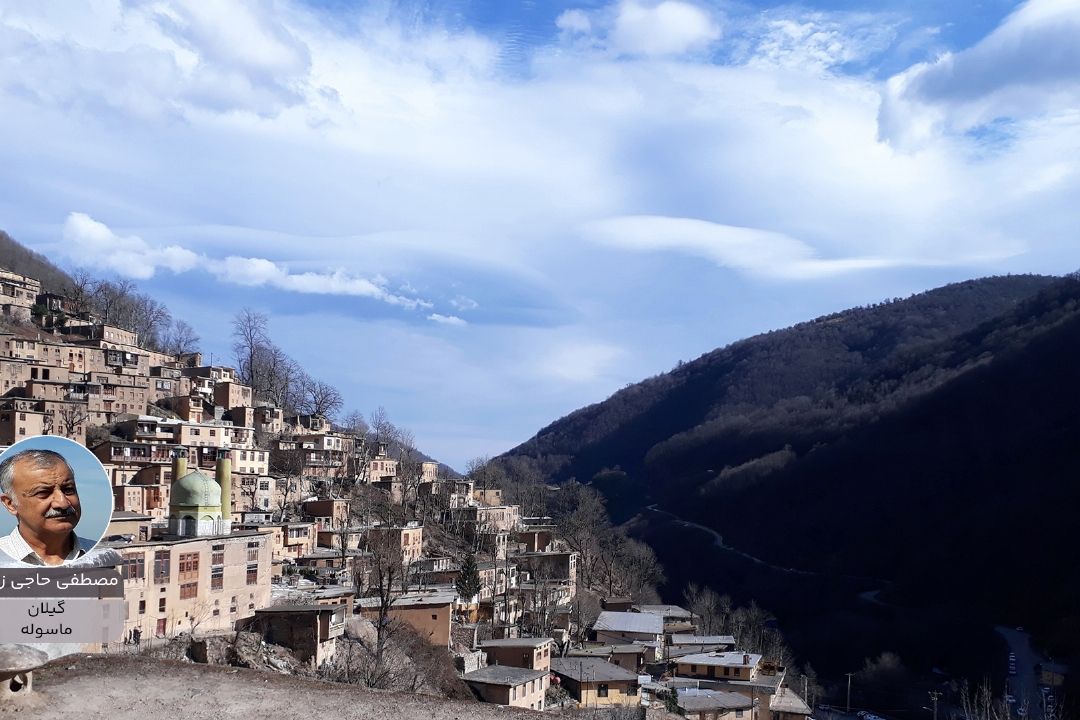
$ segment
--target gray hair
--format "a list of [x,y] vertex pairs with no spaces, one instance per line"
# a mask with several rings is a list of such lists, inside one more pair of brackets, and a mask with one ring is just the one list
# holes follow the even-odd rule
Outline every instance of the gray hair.
[[28,449],[11,455],[0,462],[0,494],[5,494],[11,496],[14,478],[14,467],[17,462],[24,460],[31,463],[34,468],[45,468],[63,464],[67,469],[73,480],[75,473],[67,459],[60,453],[45,449]]

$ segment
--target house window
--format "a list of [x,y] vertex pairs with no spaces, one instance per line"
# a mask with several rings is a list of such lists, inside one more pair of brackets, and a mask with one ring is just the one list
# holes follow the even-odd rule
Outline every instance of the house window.
[[163,598],[159,598],[158,611],[161,612],[166,612],[166,598],[162,597]]
[[179,597],[182,599],[189,599],[197,597],[198,582],[193,582],[191,583],[187,583],[181,584]]
[[169,582],[170,572],[170,551],[166,550],[155,551],[154,558],[154,580],[155,584],[165,584]]
[[627,690],[627,694],[635,697],[638,693],[638,685],[635,683],[629,683]]
[[744,711],[741,709],[737,709],[735,713],[736,718],[742,718],[744,715]]
[[141,614],[145,614],[146,610],[146,600],[140,600],[138,606],[138,612],[141,616]]
[[223,590],[223,567],[213,567],[211,570],[211,590]]
[[212,565],[215,566],[224,565],[224,551],[214,551],[212,554]]
[[182,553],[179,557],[179,580],[182,582],[196,580],[198,579],[199,561],[199,553]]
[[247,566],[246,579],[247,585],[255,585],[258,581],[258,564],[250,564]]
[[724,666],[723,671],[723,675],[725,676],[729,676],[732,668]]
[[136,555],[124,555],[124,561],[125,567],[124,578],[127,580],[142,580],[145,576],[145,557],[141,554]]
[[608,697],[608,684],[604,683],[600,683],[597,687],[597,697]]

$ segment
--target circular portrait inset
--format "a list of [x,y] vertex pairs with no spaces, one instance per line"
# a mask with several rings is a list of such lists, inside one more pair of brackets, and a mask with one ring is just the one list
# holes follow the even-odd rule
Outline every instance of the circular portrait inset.
[[67,438],[45,435],[23,439],[0,454],[0,525],[0,566],[9,560],[34,565],[58,565],[76,561],[92,550],[105,534],[112,516],[113,499],[111,484],[103,465],[87,448]]

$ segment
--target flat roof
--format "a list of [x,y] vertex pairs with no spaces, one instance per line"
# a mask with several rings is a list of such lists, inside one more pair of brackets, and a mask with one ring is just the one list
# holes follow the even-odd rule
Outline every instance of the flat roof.
[[637,643],[629,643],[627,644],[614,644],[572,649],[568,651],[567,656],[595,656],[604,657],[614,654],[644,654],[648,649],[645,645]]
[[779,687],[771,697],[769,703],[771,712],[783,712],[810,716],[812,712],[808,705],[794,691],[787,687]]
[[223,534],[188,537],[184,537],[172,535],[167,535],[161,538],[128,543],[120,542],[101,542],[101,546],[127,549],[165,545],[169,545],[200,541],[211,541],[218,542],[236,538],[269,538],[267,534],[260,531],[241,531],[228,534]]
[[[452,604],[457,598],[456,592],[452,593],[439,593],[419,595],[405,595],[395,598],[392,603],[391,608],[421,607],[439,605],[439,606]],[[358,598],[355,604],[365,608],[379,606],[381,600],[377,597]]]
[[754,707],[751,699],[739,693],[726,691],[690,688],[679,690],[678,699],[679,706],[689,711],[699,712],[714,709],[748,709]]
[[638,681],[638,674],[628,670],[600,658],[555,658],[551,660],[552,672],[580,682],[625,681],[625,680]]
[[494,685],[515,686],[546,676],[549,672],[545,670],[535,670],[510,666],[500,666],[496,665],[482,668],[463,675],[462,679],[468,682]]
[[545,644],[554,642],[553,638],[533,638],[513,638],[486,640],[480,643],[480,648],[497,647],[536,647]]
[[602,611],[593,626],[593,630],[605,630],[658,635],[663,632],[662,616],[645,613]]
[[678,658],[679,664],[694,664],[710,666],[735,666],[755,668],[761,661],[763,655],[734,651],[728,652],[714,652],[686,655]]
[[632,609],[640,613],[644,613],[683,618],[692,618],[693,614],[688,610],[676,605],[654,604],[633,604]]
[[264,613],[288,613],[333,612],[345,605],[304,604],[302,603],[288,603],[255,610],[255,614]]
[[671,644],[705,645],[708,644],[729,644],[734,645],[735,641],[733,636],[727,635],[704,635],[682,634],[672,634],[671,639]]
[[152,516],[147,514],[120,510],[122,511],[113,511],[111,520],[113,521],[122,520],[120,521],[131,520],[151,520]]

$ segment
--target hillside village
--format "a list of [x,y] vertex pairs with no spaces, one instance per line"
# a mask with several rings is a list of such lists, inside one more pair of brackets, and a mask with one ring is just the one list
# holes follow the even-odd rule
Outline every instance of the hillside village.
[[232,367],[206,363],[198,352],[167,353],[144,348],[137,333],[110,323],[65,295],[45,292],[35,278],[0,270],[0,304],[6,328],[0,335],[0,445],[38,434],[62,435],[86,445],[103,465],[113,486],[114,516],[102,544],[121,553],[127,614],[124,641],[93,650],[128,654],[185,643],[185,656],[206,662],[243,643],[282,649],[288,660],[271,661],[270,668],[377,688],[440,692],[431,679],[446,670],[483,702],[542,711],[575,708],[665,708],[690,717],[792,720],[810,715],[804,687],[790,687],[782,659],[746,646],[686,608],[657,604],[642,584],[584,569],[580,548],[551,516],[530,516],[499,488],[421,458],[406,438],[380,419],[346,428],[320,412],[300,413],[276,404]]

